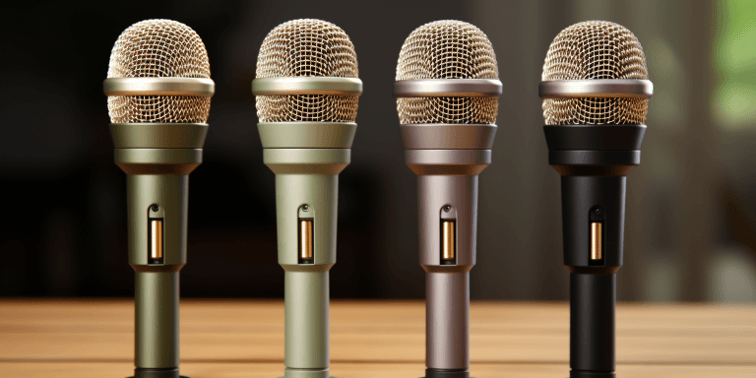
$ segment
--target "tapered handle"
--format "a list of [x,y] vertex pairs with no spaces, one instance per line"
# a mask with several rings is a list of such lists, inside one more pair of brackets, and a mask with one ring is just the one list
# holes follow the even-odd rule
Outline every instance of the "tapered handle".
[[[572,272],[603,274],[616,272],[623,263],[623,250],[626,194],[626,176],[561,176],[561,184],[564,263]],[[601,239],[601,259],[592,259],[592,239],[597,236]],[[600,224],[600,235],[592,235],[596,228],[591,226],[594,223]]]

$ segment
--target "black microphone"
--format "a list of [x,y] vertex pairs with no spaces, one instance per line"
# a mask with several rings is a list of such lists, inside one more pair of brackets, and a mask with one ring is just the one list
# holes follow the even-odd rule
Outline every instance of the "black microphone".
[[539,94],[543,99],[544,129],[549,152],[549,164],[561,174],[561,183],[564,262],[570,272],[570,378],[615,377],[615,325],[616,273],[622,265],[626,187],[626,175],[640,163],[640,149],[646,130],[645,120],[654,85],[648,80],[645,55],[638,40],[628,29],[615,23],[603,21],[587,21],[570,26],[559,33],[551,44],[545,60]]

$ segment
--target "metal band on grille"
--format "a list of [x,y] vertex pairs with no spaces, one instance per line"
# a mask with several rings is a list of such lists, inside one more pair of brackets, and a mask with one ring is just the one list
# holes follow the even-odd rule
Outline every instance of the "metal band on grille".
[[[205,123],[208,118],[211,100],[210,95],[212,81],[206,82],[210,77],[210,67],[206,49],[201,39],[193,29],[179,22],[168,20],[147,20],[132,25],[121,34],[113,47],[110,58],[107,77],[116,81],[108,81],[103,85],[108,97],[108,111],[112,123]],[[200,79],[190,85],[175,80]],[[121,89],[130,92],[120,94]]]
[[[397,64],[395,80],[395,91],[398,115],[401,124],[495,124],[498,111],[498,97],[501,93],[496,57],[490,40],[479,28],[466,22],[454,20],[440,20],[423,25],[413,31],[407,38],[402,46]],[[481,87],[476,84],[487,83]]]
[[189,96],[212,97],[214,93],[215,87],[213,80],[202,78],[180,78],[176,77],[168,78],[158,78],[140,77],[138,78],[110,78],[105,80],[103,84],[104,91],[107,96],[146,96],[150,95],[159,96]]
[[357,78],[331,77],[273,77],[271,78],[257,78],[252,81],[252,94],[256,95],[360,95],[362,92],[362,81]]
[[394,85],[394,93],[395,97],[500,97],[503,90],[501,81],[493,79],[419,79],[415,80],[404,80],[396,81]]
[[[556,36],[551,44],[544,60],[541,91],[543,115],[547,125],[615,125],[644,124],[648,111],[648,98],[652,92],[651,84],[640,83],[649,79],[645,55],[639,41],[631,31],[619,24],[603,21],[585,21],[567,27]],[[614,88],[604,86],[603,81],[618,83],[625,81],[635,83],[633,87],[617,87],[621,84],[613,84]],[[564,84],[554,83],[566,80]]]
[[[358,77],[357,57],[352,43],[347,34],[339,27],[326,21],[311,19],[302,19],[286,22],[276,27],[265,37],[257,59],[256,76],[251,88],[256,96],[256,109],[260,122],[352,122],[356,120],[359,96],[362,90]],[[344,82],[337,79],[349,79]]]
[[542,98],[646,98],[650,98],[653,94],[653,85],[651,81],[647,80],[597,79],[599,80],[566,80],[544,81],[539,84],[539,96]]

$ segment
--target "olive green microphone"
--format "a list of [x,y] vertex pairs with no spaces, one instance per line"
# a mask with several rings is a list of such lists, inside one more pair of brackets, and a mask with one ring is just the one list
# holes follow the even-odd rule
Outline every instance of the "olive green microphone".
[[357,59],[353,44],[343,30],[335,25],[321,20],[303,19],[286,22],[276,27],[267,36],[261,46],[252,87],[259,120],[258,129],[264,150],[264,163],[275,173],[278,243],[278,261],[285,271],[285,378],[329,378],[329,271],[336,261],[338,175],[350,162],[350,150],[357,126],[355,122],[362,84],[358,77]]
[[110,129],[115,147],[115,163],[127,174],[128,238],[129,262],[135,271],[135,378],[179,378],[179,272],[186,262],[188,195],[188,174],[202,163],[202,150],[208,127],[206,123],[214,88],[205,46],[195,31],[181,23],[169,20],[147,20],[132,25],[120,35],[112,50],[104,91],[108,98],[108,108],[111,121]]

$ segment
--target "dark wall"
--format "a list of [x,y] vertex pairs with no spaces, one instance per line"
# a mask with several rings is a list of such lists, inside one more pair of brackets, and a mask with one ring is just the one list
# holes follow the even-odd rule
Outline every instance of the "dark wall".
[[[608,6],[588,1],[322,1],[209,1],[63,3],[59,2],[19,2],[1,7],[3,46],[0,101],[4,135],[0,136],[0,185],[5,201],[0,240],[0,296],[131,296],[133,291],[133,272],[127,263],[125,174],[114,164],[103,85],[112,44],[126,27],[145,18],[170,18],[187,24],[196,30],[207,46],[217,94],[213,98],[203,164],[191,175],[188,263],[182,271],[182,295],[186,297],[282,297],[284,271],[277,265],[273,174],[263,164],[253,97],[250,92],[258,50],[266,34],[276,25],[295,18],[320,18],[337,24],[347,32],[355,45],[365,90],[361,98],[351,165],[340,175],[338,262],[331,273],[333,297],[388,298],[420,298],[424,292],[424,273],[418,265],[415,176],[404,164],[392,89],[398,52],[408,33],[426,22],[449,18],[474,22],[488,34],[497,53],[505,93],[500,102],[499,130],[494,149],[494,163],[482,175],[478,266],[473,271],[473,298],[530,299],[566,299],[566,271],[562,265],[557,174],[548,166],[537,90],[543,58],[553,36],[571,23],[600,17],[623,23],[638,35],[645,47],[663,41],[685,61],[708,59],[709,50],[694,51],[695,42],[684,34],[707,17],[712,7],[708,2],[618,2]],[[674,132],[650,130],[641,172],[630,178],[627,235],[630,258],[620,290],[620,299],[655,299],[643,290],[655,251],[665,251],[679,271],[687,268],[686,256],[679,251],[691,245],[674,241],[687,233],[686,225],[706,227],[694,219],[662,222],[675,237],[659,237],[658,227],[643,227],[688,206],[673,202],[678,190],[697,180],[686,178],[660,186],[657,179],[665,175],[665,140],[674,140]],[[706,202],[709,213],[693,212],[695,218],[721,213],[723,199],[704,192],[691,196]],[[712,249],[728,226],[723,214],[698,256]],[[652,49],[647,49],[652,80],[667,84],[670,73],[659,70]],[[687,75],[709,74],[710,66],[684,66]],[[678,146],[674,159],[684,160],[696,151]],[[700,286],[684,299],[704,299],[706,287]],[[658,110],[648,120],[667,123]],[[679,286],[698,280],[683,274]],[[736,209],[751,209],[736,201]],[[704,34],[712,27],[703,22]],[[666,90],[657,83],[657,94]],[[699,106],[689,100],[686,108]]]

